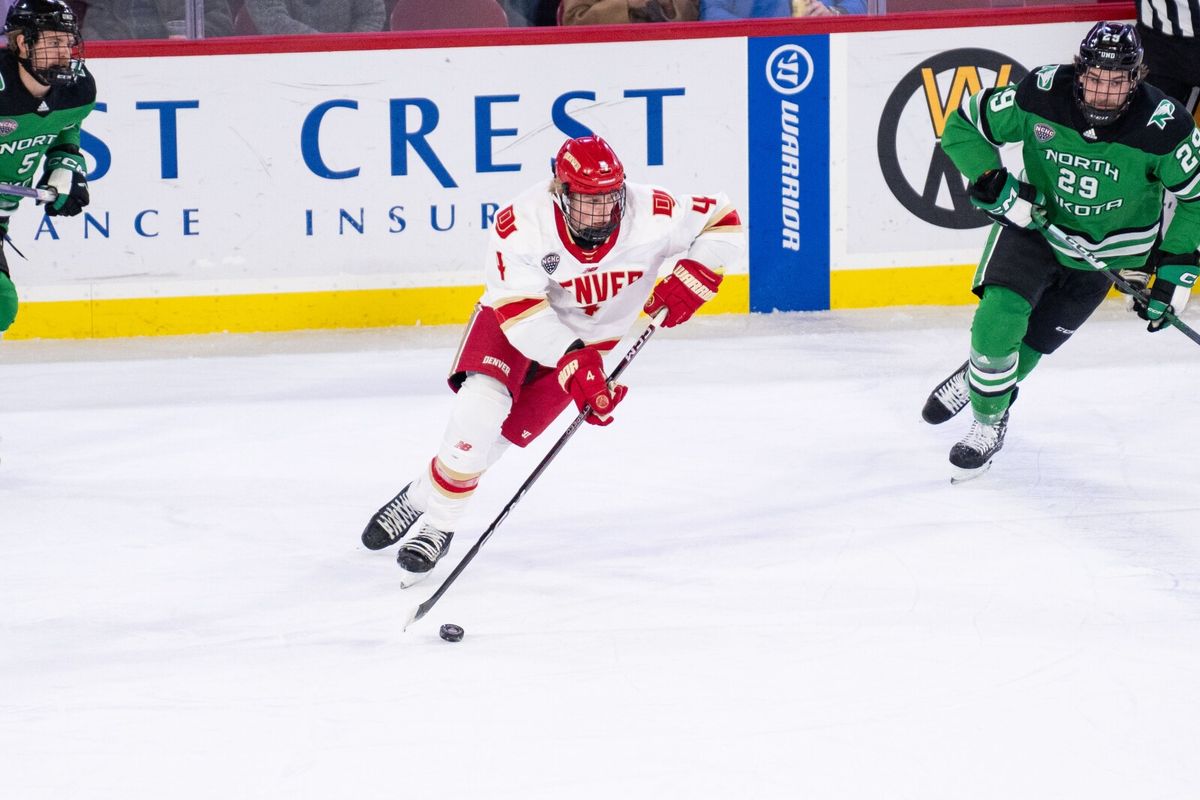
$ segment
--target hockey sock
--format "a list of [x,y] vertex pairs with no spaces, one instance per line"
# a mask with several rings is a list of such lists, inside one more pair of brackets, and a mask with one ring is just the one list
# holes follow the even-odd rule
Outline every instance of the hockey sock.
[[1003,416],[1010,402],[1012,390],[1018,379],[1019,355],[1032,308],[1028,302],[1014,291],[1000,286],[987,286],[974,317],[972,327],[972,345],[968,376],[972,408],[975,418],[984,424],[994,424]]
[[6,331],[16,318],[18,305],[18,297],[14,285],[6,273],[0,272],[0,333]]
[[1036,366],[1043,354],[1022,341],[1019,352],[1019,361],[1017,378],[1018,382],[1023,381]]
[[437,454],[430,463],[421,483],[427,521],[442,531],[453,531],[484,471],[494,462],[493,454],[504,421],[511,409],[512,400],[506,388],[496,379],[480,374],[471,374],[464,382],[456,396],[450,420]]

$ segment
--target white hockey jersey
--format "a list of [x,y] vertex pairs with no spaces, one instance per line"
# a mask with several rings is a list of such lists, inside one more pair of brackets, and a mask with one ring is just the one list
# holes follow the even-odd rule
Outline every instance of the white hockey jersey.
[[528,189],[496,214],[485,268],[486,284],[482,303],[493,308],[509,341],[524,355],[540,363],[553,366],[576,339],[589,343],[618,339],[629,330],[652,291],[660,267],[666,258],[691,258],[717,271],[740,256],[746,245],[740,218],[724,194],[673,196],[664,189],[626,182],[626,211],[619,226],[604,244],[594,250],[582,250],[573,240],[546,181]]

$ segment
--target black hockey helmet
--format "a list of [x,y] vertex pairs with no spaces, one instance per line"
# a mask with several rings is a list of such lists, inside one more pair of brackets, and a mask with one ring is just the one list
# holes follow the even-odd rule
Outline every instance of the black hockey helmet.
[[[18,0],[9,8],[3,32],[9,36],[10,46],[15,48],[12,35],[19,33],[23,35],[28,51],[26,58],[19,58],[21,65],[37,80],[44,85],[59,86],[72,84],[82,73],[83,57],[79,20],[73,8],[62,0]],[[35,56],[34,48],[45,32],[59,32],[67,34],[67,45],[70,54],[66,63],[43,56]]]
[[[1092,27],[1082,41],[1074,62],[1076,70],[1074,97],[1081,112],[1092,125],[1103,126],[1115,122],[1128,108],[1136,91],[1148,72],[1148,68],[1143,63],[1143,49],[1139,34],[1133,25],[1123,23],[1099,22]],[[1117,87],[1107,86],[1091,91],[1091,103],[1085,98],[1084,83],[1089,69],[1098,69],[1122,74],[1128,80]]]

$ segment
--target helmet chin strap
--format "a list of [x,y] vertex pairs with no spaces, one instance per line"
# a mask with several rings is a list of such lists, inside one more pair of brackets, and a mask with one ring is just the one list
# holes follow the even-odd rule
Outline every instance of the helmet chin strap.
[[49,87],[54,84],[48,78],[43,75],[42,71],[37,69],[32,62],[32,58],[18,58],[18,62],[31,77],[40,85]]
[[58,65],[43,69],[39,69],[33,65],[32,57],[18,58],[18,62],[31,76],[40,85],[50,87],[70,86],[77,78],[72,64]]
[[607,240],[611,233],[607,233],[600,229],[588,229],[578,232],[572,230],[572,234],[577,244],[586,250],[591,250],[597,248]]

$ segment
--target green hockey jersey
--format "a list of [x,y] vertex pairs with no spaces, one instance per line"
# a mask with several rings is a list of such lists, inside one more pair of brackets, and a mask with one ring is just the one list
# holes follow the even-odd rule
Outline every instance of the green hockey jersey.
[[[70,86],[51,88],[44,98],[34,97],[20,80],[17,58],[10,50],[0,50],[0,182],[27,186],[31,186],[44,155],[50,148],[64,148],[71,152],[78,152],[81,122],[95,106],[96,90],[94,79],[87,70]],[[0,216],[8,216],[17,208],[20,197],[0,194]],[[77,165],[82,168],[82,157],[77,157]]]
[[[1002,166],[997,148],[1004,143],[1021,143],[1025,167],[1024,179],[1045,193],[1047,219],[1083,243],[1111,268],[1141,267],[1160,236],[1163,250],[1173,253],[1188,253],[1200,247],[1200,134],[1188,112],[1153,86],[1142,83],[1125,114],[1110,126],[1092,127],[1080,113],[1074,99],[1075,67],[1068,65],[1051,65],[1034,70],[1017,84],[983,90],[968,99],[947,122],[940,145],[962,173],[973,182],[985,171]],[[1092,269],[1066,247],[1046,237],[1059,262],[1065,266]],[[1168,231],[1162,231],[1164,191],[1174,193],[1179,203]]]

